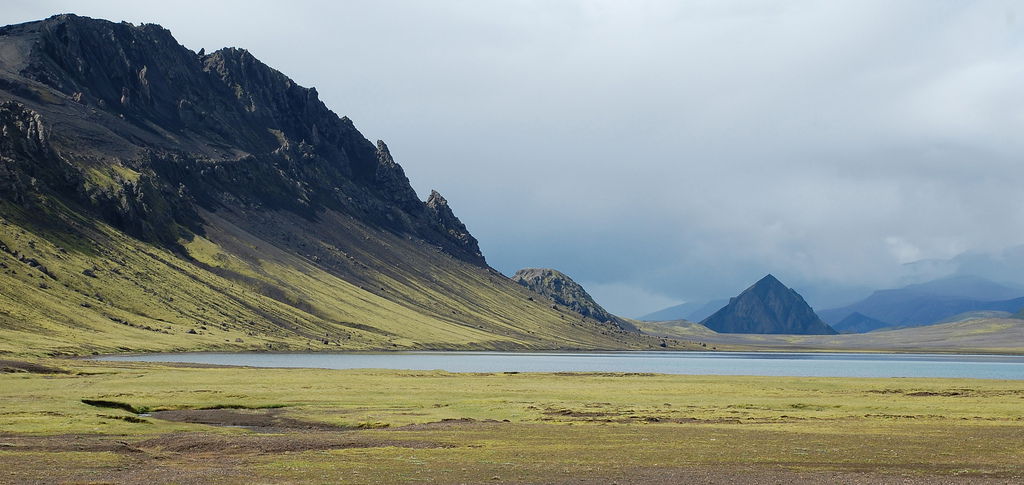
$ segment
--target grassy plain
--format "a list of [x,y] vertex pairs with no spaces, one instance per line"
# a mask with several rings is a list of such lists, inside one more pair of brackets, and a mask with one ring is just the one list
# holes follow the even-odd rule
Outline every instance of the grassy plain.
[[948,323],[870,332],[858,334],[820,335],[733,334],[718,333],[698,324],[685,321],[645,322],[632,321],[636,326],[648,334],[691,341],[698,341],[722,350],[844,351],[867,352],[898,352],[1010,354],[1024,354],[1024,318],[981,318]]
[[68,374],[0,373],[0,483],[68,483],[314,482],[379,483],[420,481],[448,483],[513,482],[569,483],[698,481],[715,483],[926,482],[937,481],[1019,483],[1024,477],[1024,382],[951,379],[848,379],[647,375],[643,374],[454,374],[440,371],[328,370],[175,367],[153,364],[53,360],[40,363],[67,368]]

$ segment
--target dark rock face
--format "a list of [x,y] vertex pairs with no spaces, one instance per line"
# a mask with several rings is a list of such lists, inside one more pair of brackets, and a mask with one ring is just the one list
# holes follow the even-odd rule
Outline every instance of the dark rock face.
[[477,239],[469,233],[467,228],[455,215],[449,206],[447,200],[434,189],[426,202],[427,211],[438,231],[446,235],[459,246],[466,255],[475,256],[483,264],[483,256],[479,249]]
[[51,158],[46,140],[46,131],[39,114],[16,102],[9,101],[0,104],[0,195],[19,204],[27,204],[26,196],[39,177],[58,167],[45,166]]
[[724,333],[778,334],[837,334],[835,330],[822,321],[798,293],[784,285],[772,275],[768,275],[729,301],[729,304],[700,323],[717,332]]
[[302,87],[241,49],[225,48],[210,54],[197,54],[178,44],[168,30],[158,26],[117,23],[63,14],[42,21],[0,28],[0,151],[0,191],[5,199],[26,205],[39,196],[49,196],[92,212],[134,236],[168,246],[202,227],[199,208],[214,211],[222,207],[285,210],[314,221],[325,209],[347,214],[370,226],[425,240],[455,257],[485,267],[486,263],[475,240],[445,204],[421,202],[383,141],[375,145],[361,135],[348,118],[338,117],[319,100],[316,89]]
[[512,276],[512,280],[541,295],[548,297],[557,304],[565,307],[583,316],[602,322],[611,322],[624,329],[635,331],[635,327],[624,320],[608,312],[602,307],[588,294],[584,288],[565,274],[553,269],[537,268],[526,268],[518,271]]

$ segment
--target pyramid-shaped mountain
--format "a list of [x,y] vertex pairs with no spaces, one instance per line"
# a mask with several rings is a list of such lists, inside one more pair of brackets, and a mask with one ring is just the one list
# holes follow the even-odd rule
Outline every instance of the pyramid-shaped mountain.
[[727,305],[700,323],[713,330],[722,333],[781,334],[837,334],[835,330],[820,319],[814,311],[796,291],[787,287],[773,276],[769,274],[731,300]]

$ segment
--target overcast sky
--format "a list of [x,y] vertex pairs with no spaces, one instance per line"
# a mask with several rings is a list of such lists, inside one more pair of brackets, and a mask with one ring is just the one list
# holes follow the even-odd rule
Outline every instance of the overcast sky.
[[489,263],[507,274],[528,266],[557,267],[581,282],[608,310],[632,317],[680,302],[731,296],[768,272],[800,290],[819,308],[842,302],[850,289],[887,287],[906,281],[906,263],[924,259],[948,259],[966,251],[997,252],[1024,241],[1024,1],[1003,1],[556,1],[164,2],[7,0],[0,19],[5,25],[67,12],[110,19],[162,24],[190,49],[239,46],[306,86],[315,86],[330,108],[351,118],[368,139],[384,139],[421,196],[437,188],[479,240]]

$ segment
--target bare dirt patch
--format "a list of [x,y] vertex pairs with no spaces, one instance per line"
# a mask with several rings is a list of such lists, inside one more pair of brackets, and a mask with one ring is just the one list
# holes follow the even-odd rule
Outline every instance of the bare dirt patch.
[[871,469],[856,470],[813,471],[779,467],[728,464],[724,466],[710,467],[705,466],[651,467],[620,470],[603,476],[570,478],[559,480],[552,480],[547,483],[582,484],[630,483],[640,484],[693,483],[731,485],[737,484],[752,485],[773,485],[777,484],[810,485],[837,483],[853,485],[898,484],[903,485],[957,484],[971,485],[976,484],[1018,484],[1021,476],[947,475],[948,470],[934,470],[942,475],[922,474],[918,472],[896,473],[881,473]]
[[967,388],[953,388],[955,389],[937,390],[914,390],[888,389],[868,390],[867,393],[878,394],[891,394],[915,397],[983,397],[1024,396],[1024,391],[1016,389],[997,390],[983,390]]
[[455,445],[426,440],[386,439],[355,431],[292,430],[291,432],[273,434],[253,433],[221,434],[198,432],[179,432],[166,434],[143,440],[134,440],[123,436],[109,435],[64,435],[42,436],[18,435],[0,435],[0,451],[15,452],[111,452],[136,456],[141,455],[161,456],[168,453],[189,455],[209,453],[243,455],[358,448],[393,447],[417,449],[450,448]]
[[16,373],[20,372],[40,374],[69,374],[70,372],[65,369],[24,361],[0,359],[0,373]]
[[478,420],[471,418],[450,418],[439,421],[407,425],[391,429],[395,431],[425,431],[442,430],[499,424],[507,423],[509,421],[499,421],[491,419],[482,420]]
[[79,452],[101,452],[136,453],[140,451],[122,437],[106,435],[60,435],[44,436],[22,435],[0,435],[0,450],[9,451]]
[[354,428],[324,423],[300,420],[283,416],[281,409],[246,410],[232,409],[204,409],[200,410],[170,410],[151,413],[152,418],[168,421],[231,427],[240,427],[262,432],[302,430],[338,431],[350,430]]
[[453,445],[424,441],[382,439],[353,432],[314,432],[300,433],[293,432],[284,434],[252,434],[214,435],[206,433],[173,433],[134,443],[141,450],[177,453],[259,454],[357,448],[394,447],[420,449],[453,447]]

